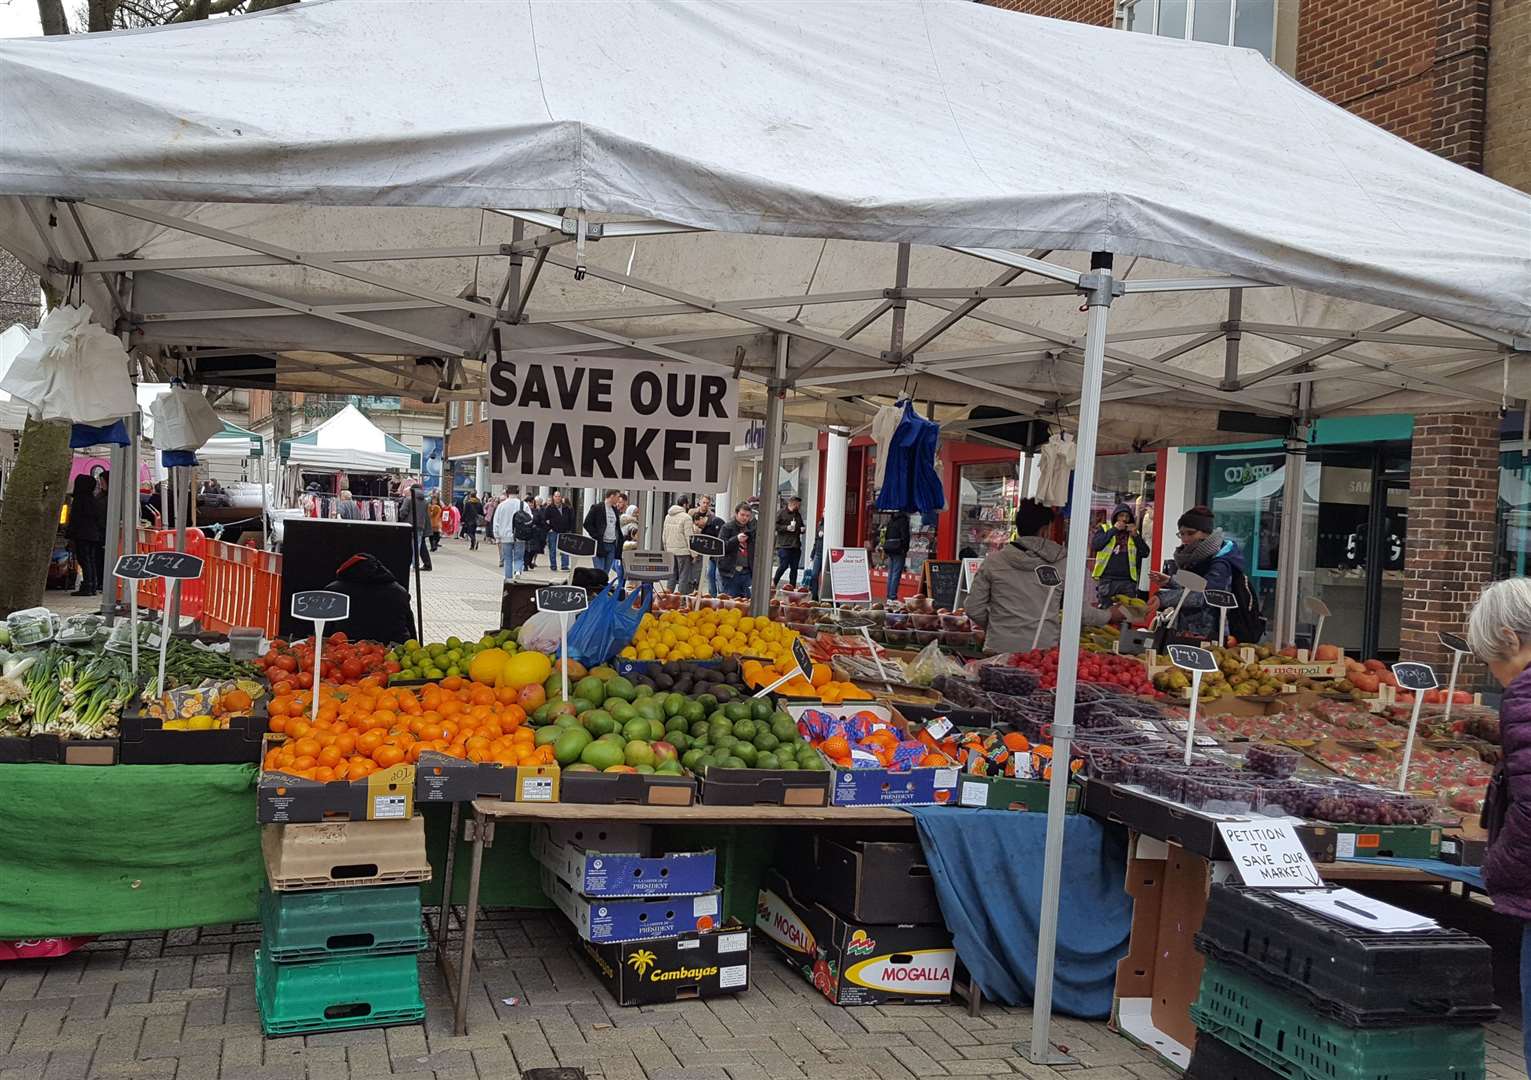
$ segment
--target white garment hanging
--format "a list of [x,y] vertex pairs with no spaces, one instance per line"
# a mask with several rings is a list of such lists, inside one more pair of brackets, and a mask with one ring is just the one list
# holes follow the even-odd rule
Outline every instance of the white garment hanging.
[[903,410],[901,404],[879,407],[871,423],[870,433],[876,447],[874,488],[880,491],[883,485],[886,466],[888,459],[892,438],[903,417]]
[[1055,508],[1066,506],[1069,495],[1069,482],[1077,454],[1077,444],[1069,436],[1054,434],[1041,449],[1039,456],[1037,490],[1036,499],[1043,504]]

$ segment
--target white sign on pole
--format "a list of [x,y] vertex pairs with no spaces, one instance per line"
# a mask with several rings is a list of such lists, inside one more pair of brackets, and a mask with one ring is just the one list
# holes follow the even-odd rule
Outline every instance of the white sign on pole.
[[736,379],[682,364],[509,352],[492,360],[488,378],[493,483],[713,491],[726,488],[733,473],[736,435],[740,425]]
[[292,618],[309,621],[313,624],[314,647],[314,667],[312,677],[311,702],[311,721],[316,720],[321,693],[322,655],[326,622],[348,620],[350,612],[350,597],[346,594],[328,590],[311,590],[293,593],[291,603]]
[[1195,737],[1195,724],[1197,717],[1201,680],[1204,673],[1218,670],[1217,662],[1209,651],[1198,647],[1178,644],[1168,644],[1167,649],[1169,658],[1174,665],[1192,673],[1191,697],[1186,728],[1187,736],[1184,751],[1184,764],[1190,765]]
[[827,552],[830,597],[833,603],[869,603],[872,599],[869,562],[866,549],[859,547],[845,548],[829,548]]
[[[983,563],[983,557],[966,557],[961,560],[961,570],[959,580],[959,587],[953,600],[959,600],[971,592],[972,586],[978,572]],[[961,605],[954,603],[954,608]]]
[[1289,821],[1268,820],[1257,822],[1236,821],[1218,822],[1217,826],[1241,880],[1246,886],[1265,887],[1322,886],[1323,882]]

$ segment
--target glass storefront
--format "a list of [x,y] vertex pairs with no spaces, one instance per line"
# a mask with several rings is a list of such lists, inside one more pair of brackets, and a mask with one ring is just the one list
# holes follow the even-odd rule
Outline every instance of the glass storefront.
[[985,557],[1009,541],[1020,492],[1019,461],[962,465],[958,467],[958,489],[956,502],[957,526],[955,545],[956,557]]

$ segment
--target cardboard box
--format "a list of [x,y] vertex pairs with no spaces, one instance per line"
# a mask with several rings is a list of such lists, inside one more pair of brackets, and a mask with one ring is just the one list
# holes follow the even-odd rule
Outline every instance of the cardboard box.
[[1487,840],[1476,839],[1460,835],[1453,834],[1442,837],[1439,847],[1439,857],[1444,862],[1455,865],[1473,867],[1481,866],[1487,850]]
[[417,817],[400,821],[345,821],[262,826],[261,841],[270,888],[279,891],[289,891],[428,882],[432,872],[426,855],[423,819]]
[[[1206,814],[1134,789],[1092,780],[1085,782],[1084,809],[1091,816],[1125,826],[1144,835],[1165,841],[1212,860],[1223,861],[1230,858],[1217,827],[1218,821],[1243,820],[1234,816]],[[1337,834],[1331,826],[1298,825],[1293,830],[1315,863],[1335,862]]]
[[571,803],[688,806],[696,800],[696,779],[689,774],[681,776],[628,773],[574,772],[564,771],[560,778],[560,801]]
[[[364,780],[320,782],[276,772],[262,771],[257,786],[257,820],[263,824],[280,824],[336,821],[402,820],[413,816],[416,779],[414,765],[400,764],[372,774]],[[261,758],[271,746],[282,740],[280,736],[266,735]]]
[[701,804],[738,806],[751,805],[804,806],[826,806],[829,799],[830,771],[739,769],[727,769],[714,766],[697,780]]
[[1440,827],[1425,825],[1384,826],[1354,824],[1336,824],[1329,826],[1336,834],[1336,855],[1340,858],[1363,857],[1388,857],[1433,859],[1441,856],[1443,846],[1442,833]]
[[666,898],[603,898],[594,900],[582,896],[545,866],[541,870],[542,891],[569,919],[582,939],[599,944],[649,940],[711,929],[719,923],[721,916],[721,892],[716,890],[697,896]]
[[81,765],[114,765],[118,762],[119,740],[114,738],[100,739],[61,739],[58,735],[40,734],[27,737],[0,737],[0,763],[16,764],[39,763]]
[[800,848],[804,858],[794,864],[787,875],[797,897],[821,904],[833,912],[862,924],[944,924],[929,866],[919,842],[836,840],[820,835]]
[[620,1006],[655,1004],[738,993],[749,988],[750,931],[733,920],[717,929],[643,941],[600,945],[585,941],[582,946],[592,966]]
[[[951,766],[929,766],[900,770],[881,768],[846,769],[831,767],[830,801],[832,805],[860,806],[873,805],[934,805],[955,803],[958,769],[954,762]],[[837,706],[792,703],[784,708],[796,723],[805,711],[813,709],[837,715],[849,715],[865,712],[889,722],[907,734],[910,727],[898,712],[883,704],[848,703]]]
[[531,849],[534,857],[575,892],[587,897],[610,898],[696,896],[716,891],[716,852],[710,851],[648,855],[651,847],[647,842],[640,847],[611,844],[586,847],[553,833],[548,825],[538,824],[532,830]]
[[164,730],[161,718],[143,715],[136,704],[122,714],[119,726],[120,757],[123,764],[240,764],[258,762],[262,758],[264,737],[268,730],[267,700],[263,698],[248,716],[231,716],[228,728],[199,731]]
[[415,766],[416,777],[415,796],[416,803],[467,802],[481,798],[515,802],[559,802],[560,772],[558,765],[524,766],[506,766],[491,762],[476,763],[429,750],[421,754]]
[[[1041,813],[1047,813],[1050,785],[1048,781],[1030,779],[1016,779],[999,776],[978,776],[964,773],[959,777],[958,806]],[[1066,791],[1065,814],[1078,814],[1082,800],[1082,783],[1071,780]]]
[[950,998],[956,959],[951,936],[944,926],[911,926],[863,924],[843,919],[824,906],[800,899],[779,872],[768,871],[757,901],[757,928],[777,945],[789,963],[836,1005],[945,1003]]

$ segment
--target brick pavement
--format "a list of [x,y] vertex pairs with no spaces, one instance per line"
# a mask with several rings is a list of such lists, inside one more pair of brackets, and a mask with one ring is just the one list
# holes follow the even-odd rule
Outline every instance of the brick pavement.
[[[1033,1066],[1017,1056],[1012,1043],[1029,1035],[1029,1010],[988,1006],[974,1019],[961,1006],[840,1008],[830,1005],[765,947],[756,947],[749,991],[733,997],[638,1008],[616,1007],[592,975],[559,915],[495,910],[482,921],[468,1035],[453,1037],[448,993],[427,954],[419,962],[428,1019],[419,1025],[267,1040],[260,1033],[251,972],[259,928],[243,925],[102,938],[66,959],[0,966],[0,1080],[82,1080],[123,1077],[159,1080],[500,1080],[537,1067],[579,1066],[594,1080],[914,1080],[927,1077],[1024,1077],[1051,1080],[1171,1080],[1177,1073],[1101,1024],[1059,1018],[1054,1031],[1081,1063],[1064,1069]],[[1489,1078],[1524,1078],[1519,1032],[1501,1023],[1490,1030]]]

